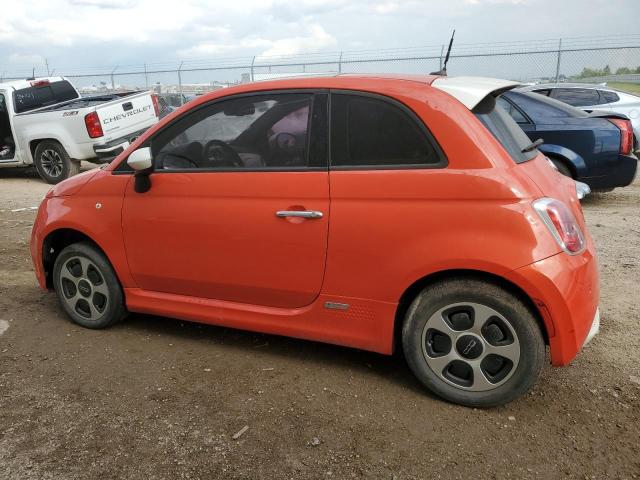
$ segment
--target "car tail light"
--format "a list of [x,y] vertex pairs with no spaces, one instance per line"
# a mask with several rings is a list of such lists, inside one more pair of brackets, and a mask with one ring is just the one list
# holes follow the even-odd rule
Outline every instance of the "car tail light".
[[550,198],[542,198],[533,203],[534,208],[551,233],[558,244],[565,252],[571,255],[575,255],[581,253],[584,249],[586,244],[583,234],[579,225],[571,211],[563,202]]
[[160,111],[159,106],[158,99],[157,95],[153,94],[151,95],[155,113],[155,114],[158,118],[160,115]]
[[97,112],[91,112],[84,117],[86,127],[90,138],[96,138],[100,137],[104,135],[102,127]]
[[38,81],[34,81],[30,82],[30,85],[33,87],[42,87],[51,85],[49,80],[36,80]]
[[633,145],[633,130],[630,120],[623,119],[613,118],[609,120],[619,128],[621,137],[620,144],[620,153],[624,155],[629,155],[632,153]]

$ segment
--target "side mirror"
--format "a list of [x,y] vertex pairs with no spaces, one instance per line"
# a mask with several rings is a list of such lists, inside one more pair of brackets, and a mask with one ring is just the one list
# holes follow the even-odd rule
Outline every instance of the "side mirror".
[[137,172],[138,172],[152,168],[152,160],[151,151],[149,147],[145,147],[134,151],[127,159],[127,164]]
[[127,163],[135,172],[135,179],[134,188],[137,193],[146,193],[151,187],[151,180],[149,175],[152,171],[153,165],[151,151],[149,147],[144,147],[133,152],[127,159]]

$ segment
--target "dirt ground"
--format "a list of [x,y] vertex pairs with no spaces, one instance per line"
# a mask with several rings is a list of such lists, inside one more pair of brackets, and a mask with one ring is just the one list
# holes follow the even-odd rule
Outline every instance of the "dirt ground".
[[[583,203],[588,223],[598,246],[602,279],[602,331],[568,369],[546,368],[534,391],[510,405],[486,411],[453,406],[423,392],[402,359],[310,342],[206,326],[157,317],[133,315],[126,322],[106,331],[89,331],[67,321],[54,296],[37,289],[27,246],[36,205],[49,188],[31,173],[0,170],[0,479],[259,479],[372,478],[377,479],[532,478],[621,479],[640,478],[640,214],[640,181],[627,188],[592,196]],[[247,425],[248,429],[237,440],[232,437]]]

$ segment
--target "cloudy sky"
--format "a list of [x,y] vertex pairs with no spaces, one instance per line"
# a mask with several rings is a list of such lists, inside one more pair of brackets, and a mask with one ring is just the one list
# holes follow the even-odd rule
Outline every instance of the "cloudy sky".
[[638,25],[638,0],[434,0],[421,1],[399,0],[362,1],[358,0],[228,0],[224,1],[176,0],[169,2],[158,0],[14,0],[9,8],[5,8],[0,26],[0,72],[21,72],[43,66],[45,57],[52,68],[62,71],[76,67],[123,65],[257,55],[278,55],[345,50],[364,50],[440,44],[446,42],[453,28],[457,28],[457,42],[466,43],[542,39],[616,33],[636,33]]

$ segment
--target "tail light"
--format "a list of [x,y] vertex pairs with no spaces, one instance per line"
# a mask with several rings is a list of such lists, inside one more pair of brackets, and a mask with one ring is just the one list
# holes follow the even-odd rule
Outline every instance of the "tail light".
[[567,253],[571,255],[575,255],[581,253],[584,249],[586,244],[583,234],[579,225],[571,211],[563,202],[550,198],[542,198],[533,203],[534,208],[560,247]]
[[90,138],[96,138],[100,137],[104,135],[100,120],[96,112],[91,112],[84,117],[86,128]]
[[612,118],[608,119],[619,128],[621,137],[620,144],[620,153],[624,155],[629,155],[632,153],[633,145],[633,131],[631,121],[624,119]]
[[159,107],[158,98],[156,94],[153,94],[151,95],[155,113],[155,114],[158,118],[160,115],[160,111]]

